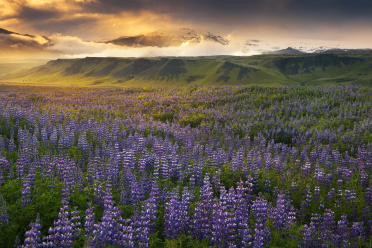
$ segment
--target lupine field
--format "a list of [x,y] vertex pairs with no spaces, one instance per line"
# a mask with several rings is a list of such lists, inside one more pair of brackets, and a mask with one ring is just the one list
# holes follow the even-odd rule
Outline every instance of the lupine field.
[[372,174],[372,88],[349,86],[305,87],[223,86],[213,87],[100,89],[34,88],[13,87],[0,91],[0,247],[256,247],[372,247]]

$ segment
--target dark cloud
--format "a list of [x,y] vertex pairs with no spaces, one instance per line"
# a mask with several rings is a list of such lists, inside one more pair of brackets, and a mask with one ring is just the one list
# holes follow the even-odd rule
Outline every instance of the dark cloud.
[[100,0],[90,3],[82,3],[81,5],[87,12],[110,13],[116,13],[122,11],[141,11],[145,10],[152,11],[159,13],[166,13],[172,15],[177,18],[181,18],[189,20],[209,20],[219,22],[231,22],[262,19],[275,17],[303,19],[308,22],[308,18],[320,18],[323,20],[336,21],[350,18],[357,19],[365,19],[372,20],[372,1],[366,0],[315,0],[311,1],[307,0],[237,0],[233,1],[219,0],[185,0],[181,1],[167,0],[159,0],[155,1],[145,0]]
[[3,51],[14,50],[12,51],[29,50],[42,50],[48,47],[53,45],[52,41],[48,38],[43,36],[35,36],[15,33],[10,31],[6,32],[5,33],[3,29],[1,29],[0,36],[0,47],[1,47]]
[[61,12],[55,9],[38,9],[25,6],[22,6],[16,17],[24,21],[28,22],[32,22],[47,21],[51,19],[58,18],[62,15]]
[[[125,13],[131,15],[145,15],[149,13],[169,16],[169,22],[185,23],[208,30],[212,27],[212,32],[230,32],[236,28],[267,26],[283,29],[304,29],[318,25],[336,27],[342,24],[361,24],[372,26],[372,1],[368,0],[266,0],[235,0],[231,1],[221,0],[155,0],[105,0],[81,1],[65,0],[69,9],[61,8],[61,5],[54,5],[52,0],[48,5],[38,5],[22,4],[18,6],[17,13],[11,18],[19,18],[23,23],[27,23],[35,29],[50,34],[56,32],[65,33],[69,35],[77,35],[84,28],[89,29],[99,22],[104,22],[106,17],[110,18],[114,15],[121,16]],[[98,18],[96,14],[102,14]]]
[[245,46],[250,47],[257,47],[259,46],[259,42],[261,41],[258,40],[248,40],[245,42]]
[[291,1],[287,11],[299,19],[310,22],[324,22],[324,24],[328,24],[332,25],[355,21],[363,20],[371,23],[372,19],[372,1],[364,0],[357,0],[353,1],[345,0],[327,0],[323,1]]
[[[14,50],[19,49],[45,49],[58,48],[60,52],[74,46],[85,51],[89,50],[101,52],[105,49],[116,51],[112,44],[103,44],[99,42],[115,39],[122,36],[141,37],[155,31],[166,31],[169,35],[161,38],[158,47],[162,47],[165,39],[173,41],[172,35],[177,38],[176,44],[186,45],[188,52],[204,52],[193,47],[191,40],[201,39],[199,48],[208,49],[206,44],[223,45],[226,52],[234,54],[243,50],[249,53],[271,47],[289,41],[299,40],[301,42],[309,40],[318,44],[340,42],[348,45],[368,47],[372,36],[372,0],[237,0],[131,0],[52,0],[48,1],[6,0],[0,4],[0,28],[10,29],[16,32],[36,34],[49,36],[54,43],[52,47],[50,41],[42,39],[40,35],[30,36],[15,34],[0,33],[0,48],[7,47]],[[175,32],[183,27],[190,27],[198,31],[185,30],[186,34],[180,40]],[[137,43],[148,43],[148,39],[136,38]],[[207,29],[222,36],[218,36],[206,33]],[[92,44],[84,41],[100,41]],[[83,44],[84,49],[76,44]],[[235,46],[236,50],[228,50]],[[93,50],[97,46],[99,50]],[[188,38],[194,36],[199,38]],[[260,40],[251,40],[255,38]]]

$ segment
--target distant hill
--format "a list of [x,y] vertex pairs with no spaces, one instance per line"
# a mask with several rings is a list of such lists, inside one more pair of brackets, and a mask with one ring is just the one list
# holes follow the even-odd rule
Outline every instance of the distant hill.
[[91,57],[80,59],[60,59],[51,61],[43,65],[17,73],[5,75],[0,81],[36,84],[79,85],[84,86],[170,86],[201,85],[246,84],[267,84],[271,85],[304,84],[310,85],[356,83],[366,85],[372,85],[372,54],[368,52],[361,53],[324,53],[318,54],[264,55],[247,57],[229,56],[191,57],[133,58],[97,58]]
[[288,47],[288,48],[275,51],[267,52],[264,54],[279,55],[299,55],[304,54],[306,53],[296,49],[294,49],[290,47]]
[[347,54],[355,53],[359,53],[372,52],[372,49],[347,49],[333,48],[331,49],[319,49],[314,51],[313,53],[349,53]]

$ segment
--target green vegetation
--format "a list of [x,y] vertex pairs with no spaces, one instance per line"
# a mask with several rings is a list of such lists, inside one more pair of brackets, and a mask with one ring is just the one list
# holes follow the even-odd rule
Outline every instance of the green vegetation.
[[303,85],[356,84],[368,86],[372,86],[372,53],[367,51],[357,53],[353,52],[285,55],[263,55],[246,57],[230,56],[167,58],[106,58],[62,59],[51,61],[44,65],[23,72],[10,74],[0,79],[2,81],[38,85],[87,86],[105,87],[110,86],[122,87],[157,86],[223,85],[228,84],[236,85],[255,84],[271,85],[275,86],[293,84]]

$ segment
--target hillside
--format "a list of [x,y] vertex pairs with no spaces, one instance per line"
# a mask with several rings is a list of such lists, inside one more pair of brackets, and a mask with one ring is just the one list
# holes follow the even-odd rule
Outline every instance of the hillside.
[[248,84],[271,84],[275,85],[298,84],[316,85],[321,84],[332,84],[355,83],[366,85],[372,85],[372,58],[371,53],[366,52],[362,53],[332,53],[285,55],[264,55],[247,57],[225,56],[199,57],[137,58],[101,58],[63,59],[54,60],[37,67],[17,73],[4,76],[0,81],[36,84],[43,84],[85,86],[95,85],[106,86],[174,86],[197,85]]
[[264,53],[266,54],[277,55],[301,55],[306,53],[296,49],[294,49],[290,47],[287,47],[289,48],[273,51]]

